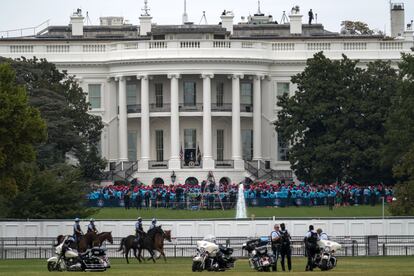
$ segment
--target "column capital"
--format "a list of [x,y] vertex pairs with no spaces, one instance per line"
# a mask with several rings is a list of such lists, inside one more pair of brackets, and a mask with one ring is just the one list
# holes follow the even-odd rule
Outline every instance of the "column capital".
[[255,80],[260,80],[260,81],[265,79],[266,77],[266,75],[260,74],[256,74],[258,75],[254,75],[253,78]]
[[202,73],[201,76],[201,78],[205,79],[206,78],[210,78],[210,79],[214,78],[214,74],[212,73]]
[[236,73],[229,75],[228,78],[231,79],[242,79],[244,78],[244,74],[240,73]]
[[173,74],[169,74],[166,76],[170,79],[174,79],[172,78],[178,79],[182,76],[178,73],[171,73]]
[[114,78],[115,81],[125,81],[126,79],[126,77],[122,75],[116,75]]
[[138,80],[149,80],[150,78],[151,77],[147,74],[137,74],[136,77]]

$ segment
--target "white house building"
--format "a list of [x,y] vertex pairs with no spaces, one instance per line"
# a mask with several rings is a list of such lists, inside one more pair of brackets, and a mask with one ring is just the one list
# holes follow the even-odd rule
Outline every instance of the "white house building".
[[291,77],[304,69],[307,59],[322,50],[330,59],[340,59],[343,54],[364,64],[379,59],[399,62],[401,52],[413,52],[413,32],[411,26],[405,29],[403,4],[391,4],[393,39],[382,35],[358,35],[326,31],[321,24],[304,24],[301,11],[293,9],[289,16],[289,22],[279,24],[259,11],[243,23],[234,22],[234,14],[225,11],[220,15],[221,23],[216,25],[198,25],[188,22],[184,14],[182,25],[158,25],[154,23],[146,8],[139,18],[139,25],[126,24],[122,17],[102,17],[99,26],[87,26],[80,9],[70,17],[70,24],[66,26],[50,26],[40,32],[30,36],[9,37],[4,32],[0,41],[0,56],[18,58],[22,56],[44,58],[75,76],[86,93],[91,106],[90,113],[102,117],[105,126],[102,134],[101,149],[102,156],[108,160],[108,169],[122,172],[147,184],[154,182],[179,183],[205,180],[210,171],[216,180],[225,179],[230,182],[240,182],[246,177],[272,180],[292,178],[288,157],[288,145],[276,134],[274,125],[279,109],[276,96],[295,93],[295,88],[290,82]]

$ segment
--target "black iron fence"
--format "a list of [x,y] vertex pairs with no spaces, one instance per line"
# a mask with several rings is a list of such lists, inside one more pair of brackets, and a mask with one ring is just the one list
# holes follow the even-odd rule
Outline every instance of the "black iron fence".
[[[414,256],[414,236],[355,236],[351,237],[331,237],[331,240],[338,242],[342,245],[342,249],[335,254],[338,256]],[[38,238],[0,238],[0,259],[46,259],[54,255],[54,247],[56,243],[56,238]],[[203,239],[200,237],[181,237],[179,238],[173,238],[172,242],[165,242],[165,253],[167,257],[190,257],[194,255],[197,241]],[[238,257],[246,257],[246,251],[242,250],[243,243],[249,239],[245,237],[218,237],[216,242],[234,248],[233,256]],[[304,256],[305,250],[302,237],[292,237],[292,256]],[[122,258],[122,252],[118,251],[121,238],[116,237],[113,244],[105,244],[107,249],[107,253],[110,258]],[[144,255],[149,254],[144,251]]]

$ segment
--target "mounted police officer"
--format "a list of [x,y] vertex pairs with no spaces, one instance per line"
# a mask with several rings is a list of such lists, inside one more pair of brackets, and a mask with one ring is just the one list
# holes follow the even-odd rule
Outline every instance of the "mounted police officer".
[[282,270],[285,271],[285,257],[287,260],[288,269],[290,272],[292,268],[291,259],[291,237],[289,232],[288,232],[284,223],[283,222],[280,226],[281,230],[279,231],[280,237],[280,246],[281,264]]
[[157,222],[156,218],[153,218],[151,222],[151,224],[149,228],[150,231],[152,229],[158,226],[156,225],[157,223]]
[[84,234],[82,230],[81,229],[80,222],[79,218],[75,218],[75,224],[73,226],[73,237],[76,243],[77,244],[78,244],[81,238]]
[[271,232],[271,247],[276,260],[274,266],[272,267],[273,271],[277,271],[277,263],[280,252],[281,242],[281,237],[279,224],[275,224],[274,227],[274,231]]
[[136,237],[135,241],[137,241],[138,242],[141,236],[145,233],[143,229],[142,219],[143,218],[139,217],[138,216],[137,221],[135,225],[135,233]]
[[317,254],[318,246],[317,248],[318,235],[316,231],[314,229],[313,225],[309,225],[309,231],[306,233],[304,238],[306,254],[308,261],[307,259],[306,271],[313,271],[315,255]]
[[95,224],[95,220],[92,218],[91,217],[90,222],[87,227],[87,233],[94,232],[96,234],[98,234],[98,231]]
[[317,231],[319,239],[320,240],[329,240],[329,236],[324,232],[323,231],[321,228],[318,228]]

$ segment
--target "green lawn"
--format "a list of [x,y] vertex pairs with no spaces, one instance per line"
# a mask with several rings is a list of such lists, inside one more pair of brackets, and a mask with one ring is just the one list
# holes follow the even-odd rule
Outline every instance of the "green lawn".
[[[326,207],[300,207],[278,208],[248,208],[248,216],[258,218],[262,217],[293,218],[304,217],[308,218],[339,217],[382,217],[382,206],[379,205],[374,207],[368,206],[346,207],[335,208],[331,211]],[[135,219],[140,216],[147,220],[153,217],[161,219],[205,219],[228,218],[235,218],[236,210],[206,210],[196,211],[163,209],[165,208],[145,210],[147,209],[138,210],[134,208],[127,210],[123,208],[102,208],[93,216],[97,219]],[[385,214],[387,217],[390,213],[386,210]]]
[[[313,272],[304,272],[305,258],[293,258],[293,271],[290,273],[277,273],[284,275],[353,275],[375,276],[384,275],[414,275],[414,257],[357,257],[339,258],[338,263],[338,267],[331,271],[323,273],[317,270]],[[89,273],[86,275],[143,275],[147,276],[156,275],[177,275],[181,276],[188,275],[199,275],[201,274],[191,272],[191,259],[174,259],[170,258],[166,263],[159,261],[155,264],[148,262],[140,264],[134,260],[128,266],[123,259],[112,259],[112,268],[105,272],[101,273]],[[46,260],[30,260],[0,261],[0,262],[0,275],[10,275],[14,276],[25,275],[64,275],[61,273],[47,273]],[[247,260],[237,260],[235,269],[226,272],[222,275],[268,275],[261,273],[255,273],[248,265]],[[211,273],[203,272],[203,274],[214,275],[216,273]],[[273,273],[268,273],[269,274],[276,275]]]

